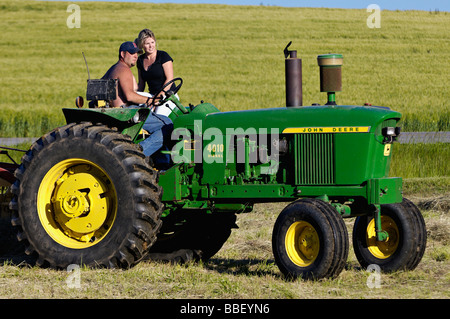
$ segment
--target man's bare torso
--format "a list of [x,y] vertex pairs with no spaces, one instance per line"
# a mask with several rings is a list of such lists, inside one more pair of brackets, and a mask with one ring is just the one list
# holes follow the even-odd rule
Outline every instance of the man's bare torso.
[[121,88],[120,80],[124,75],[131,76],[133,80],[133,85],[134,91],[137,91],[137,83],[135,78],[130,68],[125,63],[118,62],[112,66],[105,74],[101,79],[118,79],[119,83],[117,87],[117,99],[112,101],[112,107],[119,107],[123,105],[127,105],[129,104]]

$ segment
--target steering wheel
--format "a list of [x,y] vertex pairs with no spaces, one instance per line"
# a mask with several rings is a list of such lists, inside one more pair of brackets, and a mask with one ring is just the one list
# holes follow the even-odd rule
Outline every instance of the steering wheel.
[[[158,106],[164,104],[170,96],[174,95],[178,92],[181,87],[183,83],[182,79],[178,77],[171,80],[164,85],[158,93],[154,95],[149,106]],[[172,90],[172,85],[176,82],[179,82],[178,86],[177,84]],[[161,93],[164,93],[164,97],[160,97]],[[170,88],[166,90],[167,86],[168,87]],[[156,101],[159,100],[158,102]]]

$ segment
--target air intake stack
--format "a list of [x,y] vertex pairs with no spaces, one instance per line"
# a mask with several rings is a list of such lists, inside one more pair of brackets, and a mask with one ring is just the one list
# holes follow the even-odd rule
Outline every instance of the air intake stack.
[[340,54],[324,54],[318,56],[318,64],[320,68],[320,92],[327,92],[328,96],[328,100],[326,105],[336,105],[335,98],[335,92],[343,91],[342,90],[341,67],[343,63],[343,56]]

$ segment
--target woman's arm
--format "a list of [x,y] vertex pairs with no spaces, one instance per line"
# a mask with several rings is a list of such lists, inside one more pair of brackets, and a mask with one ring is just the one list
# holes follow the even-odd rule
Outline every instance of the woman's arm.
[[166,78],[164,85],[170,81],[173,80],[174,76],[173,67],[173,63],[172,61],[168,61],[163,64],[162,65]]

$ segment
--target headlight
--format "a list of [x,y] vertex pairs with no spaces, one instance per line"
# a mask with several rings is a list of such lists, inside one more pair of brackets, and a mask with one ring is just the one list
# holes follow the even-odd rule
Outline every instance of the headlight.
[[386,135],[390,136],[395,135],[395,128],[393,127],[387,127],[386,130]]
[[384,140],[383,142],[384,144],[391,143],[396,140],[400,134],[400,127],[385,127],[383,128],[382,129],[382,135],[384,136]]

